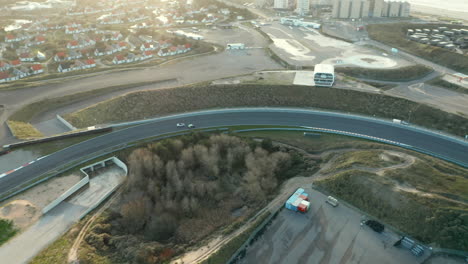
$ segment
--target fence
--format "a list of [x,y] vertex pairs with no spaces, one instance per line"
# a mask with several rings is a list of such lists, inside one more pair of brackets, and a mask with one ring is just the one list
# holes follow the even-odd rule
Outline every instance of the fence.
[[226,263],[229,264],[235,264],[236,262],[244,257],[246,249],[248,248],[248,246],[253,244],[259,235],[263,234],[267,226],[268,225],[272,222],[283,208],[282,204],[275,212],[270,214],[252,233],[247,240],[246,240]]

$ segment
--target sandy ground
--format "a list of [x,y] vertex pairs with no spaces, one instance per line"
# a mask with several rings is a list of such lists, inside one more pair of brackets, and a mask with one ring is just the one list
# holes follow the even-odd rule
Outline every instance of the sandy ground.
[[41,217],[37,222],[5,244],[0,249],[0,258],[2,263],[26,263],[48,245],[54,241],[69,229],[72,225],[80,220],[80,218],[86,211],[95,206],[112,190],[123,182],[125,175],[124,171],[117,167],[109,167],[108,169],[102,170],[100,175],[92,178],[88,187],[75,196],[62,203]]
[[260,28],[271,37],[274,42],[270,46],[280,57],[293,64],[305,66],[311,66],[320,63],[326,63],[338,65],[351,65],[369,68],[394,68],[409,65],[410,63],[400,58],[392,58],[384,56],[376,50],[354,43],[350,43],[323,35],[315,29],[298,27],[291,27],[279,24],[277,21],[270,25]]
[[421,16],[421,13],[429,17],[429,19],[434,18],[434,16],[447,17],[453,18],[455,19],[468,20],[468,10],[459,11],[455,11],[447,10],[431,7],[420,5],[416,5],[412,4],[411,7],[411,15]]
[[445,80],[452,83],[465,88],[468,90],[468,79],[465,79],[461,80],[460,78],[450,75],[444,75],[443,78]]
[[39,219],[42,213],[41,209],[58,197],[64,192],[78,182],[82,177],[77,174],[72,174],[70,175],[53,178],[47,181],[13,197],[2,203],[0,210],[0,218],[4,218],[13,220],[16,226],[22,230],[29,226]]

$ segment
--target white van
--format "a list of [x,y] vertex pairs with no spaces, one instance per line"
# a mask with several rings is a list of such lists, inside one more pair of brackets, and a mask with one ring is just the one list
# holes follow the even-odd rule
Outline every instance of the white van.
[[335,207],[339,205],[338,200],[335,198],[331,196],[328,196],[326,202],[330,204]]

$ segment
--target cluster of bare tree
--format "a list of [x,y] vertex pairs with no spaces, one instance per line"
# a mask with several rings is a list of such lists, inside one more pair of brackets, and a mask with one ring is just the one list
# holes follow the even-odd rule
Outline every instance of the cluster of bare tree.
[[[268,202],[281,182],[297,174],[306,166],[300,155],[294,152],[289,153],[283,148],[274,147],[270,140],[257,141],[221,134],[217,135],[195,134],[174,139],[164,140],[133,151],[126,159],[130,171],[119,202],[109,212],[108,217],[89,234],[86,241],[102,254],[107,254],[115,260],[123,260],[127,262],[156,263],[169,259],[171,254],[178,254],[184,249],[180,247],[195,243],[221,227],[232,223],[237,220],[244,219]],[[240,216],[232,212],[244,211]]]
[[278,185],[277,174],[282,170],[290,166],[290,155],[283,152],[269,152],[256,145],[251,144],[239,138],[222,134],[211,136],[195,144],[177,139],[164,141],[133,151],[129,156],[127,160],[130,170],[120,208],[121,219],[120,223],[123,230],[130,233],[136,233],[143,232],[148,239],[162,241],[169,239],[176,232],[179,221],[196,216],[201,207],[216,208],[220,202],[233,196],[242,198],[245,203],[265,201],[266,197],[274,191]]

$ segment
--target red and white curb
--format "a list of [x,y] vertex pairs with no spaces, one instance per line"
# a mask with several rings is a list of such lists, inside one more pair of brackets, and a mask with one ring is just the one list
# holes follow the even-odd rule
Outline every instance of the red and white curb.
[[7,176],[7,175],[19,170],[27,166],[48,156],[49,155],[38,158],[37,159],[24,164],[21,166],[15,169],[13,169],[4,173],[0,174],[0,178]]

